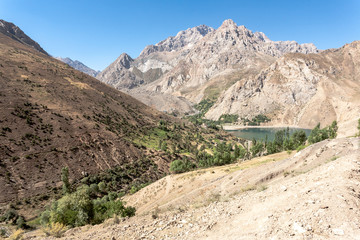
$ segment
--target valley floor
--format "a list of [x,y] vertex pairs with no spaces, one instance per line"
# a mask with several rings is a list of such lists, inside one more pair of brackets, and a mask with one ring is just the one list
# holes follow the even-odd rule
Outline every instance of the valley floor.
[[[62,239],[252,239],[359,239],[360,233],[360,138],[341,138],[343,139],[326,140],[308,147],[300,152],[289,155],[285,152],[230,165],[200,170],[182,174],[168,176],[150,185],[131,196],[126,197],[125,201],[137,208],[137,216],[115,223],[111,219],[101,225],[76,228],[67,231]],[[46,239],[40,231],[27,233],[24,239]]]

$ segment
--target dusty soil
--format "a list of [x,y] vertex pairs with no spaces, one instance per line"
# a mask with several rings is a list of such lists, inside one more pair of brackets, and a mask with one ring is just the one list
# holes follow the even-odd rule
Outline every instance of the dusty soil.
[[[359,239],[360,233],[359,223],[360,215],[359,207],[360,201],[360,143],[359,138],[343,138],[332,140],[326,140],[311,146],[298,153],[282,153],[255,159],[246,162],[176,175],[168,176],[152,184],[131,196],[124,198],[128,203],[137,206],[137,216],[116,223],[111,219],[101,225],[77,228],[67,231],[62,239]],[[46,239],[41,231],[28,233],[25,239]]]

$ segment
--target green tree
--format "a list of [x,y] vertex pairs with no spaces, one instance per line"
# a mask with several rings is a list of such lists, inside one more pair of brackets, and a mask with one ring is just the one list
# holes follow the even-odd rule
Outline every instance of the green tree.
[[67,194],[71,192],[70,186],[71,187],[69,180],[69,174],[68,167],[63,167],[61,171],[61,179],[63,184],[62,187],[63,190],[63,194]]
[[332,138],[336,138],[337,134],[338,127],[337,125],[337,121],[333,121],[331,125],[328,128],[328,134],[329,138],[334,139]]
[[310,144],[313,144],[317,142],[321,141],[320,138],[320,123],[318,123],[312,130],[308,138],[308,140]]
[[296,149],[300,146],[304,144],[305,144],[305,143],[307,139],[306,134],[304,130],[297,130],[292,134],[291,139],[293,146],[292,150]]
[[193,168],[192,164],[187,160],[186,161],[180,160],[175,160],[171,162],[170,167],[170,171],[174,173],[182,173],[188,171]]

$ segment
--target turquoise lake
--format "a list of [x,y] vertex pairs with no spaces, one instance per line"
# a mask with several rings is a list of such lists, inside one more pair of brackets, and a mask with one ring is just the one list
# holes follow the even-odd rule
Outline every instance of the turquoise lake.
[[[265,140],[267,135],[267,137],[268,141],[272,141],[274,140],[276,131],[278,131],[287,128],[263,128],[260,127],[256,128],[247,128],[236,130],[228,130],[226,131],[240,138],[246,139],[249,140],[253,140],[254,138],[257,140]],[[289,128],[290,135],[297,130],[304,130],[307,136],[311,133],[311,129],[294,128]]]

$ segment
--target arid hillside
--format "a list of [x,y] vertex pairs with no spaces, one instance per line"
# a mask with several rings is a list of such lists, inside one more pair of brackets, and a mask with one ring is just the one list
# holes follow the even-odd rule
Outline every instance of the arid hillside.
[[[109,186],[115,190],[126,189],[132,184],[139,184],[153,181],[168,173],[169,162],[182,156],[161,150],[158,144],[160,140],[180,151],[184,145],[184,139],[191,140],[196,132],[199,136],[206,131],[208,134],[202,135],[204,140],[209,136],[215,136],[210,130],[200,130],[189,124],[167,116],[129,96],[87,75],[77,71],[65,64],[0,33],[0,183],[0,204],[14,203],[27,205],[37,209],[42,201],[57,193],[61,184],[60,174],[63,167],[68,167],[71,181],[75,182],[84,177],[100,174],[113,174],[112,177],[107,177]],[[115,175],[109,169],[114,167],[120,175]],[[191,160],[191,156],[187,155],[182,158]]]
[[[137,216],[116,223],[112,219],[101,225],[70,229],[61,239],[357,239],[360,234],[359,226],[360,212],[359,208],[360,180],[360,145],[359,138],[342,138],[319,142],[296,153],[284,152],[230,165],[200,170],[177,175],[168,176],[125,198],[127,202],[134,204],[138,208]],[[26,235],[29,239],[46,239],[40,230]]]

